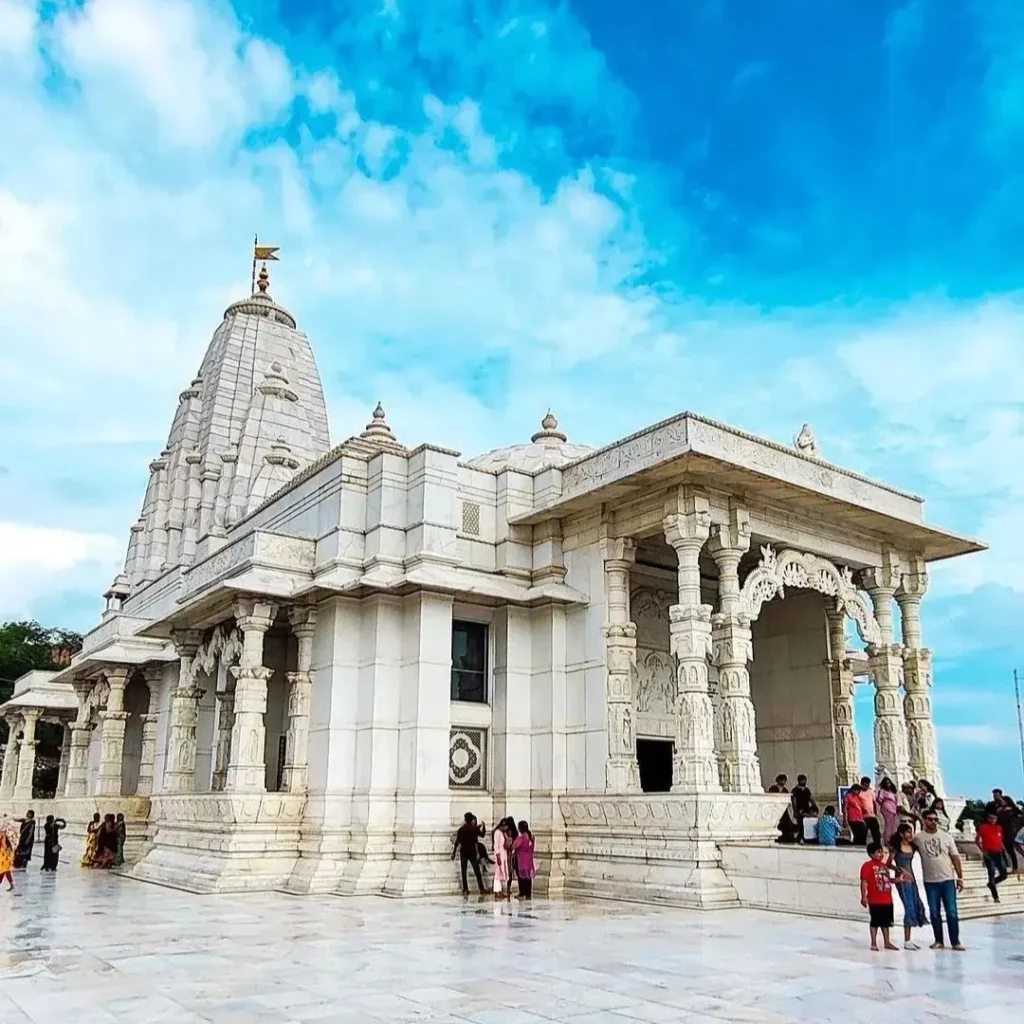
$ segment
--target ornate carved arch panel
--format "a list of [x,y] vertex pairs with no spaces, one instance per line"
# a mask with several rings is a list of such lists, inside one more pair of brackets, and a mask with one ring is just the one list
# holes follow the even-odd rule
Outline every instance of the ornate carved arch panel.
[[855,623],[859,635],[866,644],[881,644],[881,632],[868,598],[853,583],[851,570],[847,567],[839,568],[829,561],[812,554],[788,549],[776,553],[769,544],[761,548],[762,559],[748,575],[741,590],[741,607],[752,621],[758,617],[763,605],[777,596],[784,596],[785,587],[813,590],[834,598],[839,609]]

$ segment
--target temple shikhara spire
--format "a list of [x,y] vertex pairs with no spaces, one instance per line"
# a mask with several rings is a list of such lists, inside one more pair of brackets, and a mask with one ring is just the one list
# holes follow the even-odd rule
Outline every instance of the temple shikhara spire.
[[[528,820],[538,840],[537,892],[586,894],[695,907],[764,906],[801,913],[860,914],[859,900],[834,885],[834,858],[810,858],[773,842],[791,798],[768,790],[776,776],[805,774],[819,807],[866,774],[899,786],[925,779],[942,794],[942,773],[932,703],[933,663],[925,629],[929,563],[981,550],[982,545],[926,523],[922,499],[822,460],[810,426],[782,445],[685,411],[596,449],[580,441],[572,416],[528,410],[504,446],[487,451],[467,430],[466,454],[416,437],[409,411],[365,392],[373,374],[336,379],[343,440],[331,447],[324,392],[310,341],[271,293],[268,265],[280,250],[254,239],[251,293],[224,309],[196,372],[168,402],[167,442],[152,457],[124,558],[82,651],[55,672],[28,674],[0,710],[12,729],[0,782],[0,810],[57,807],[33,791],[37,724],[49,719],[65,726],[58,809],[80,831],[97,806],[126,814],[128,873],[138,879],[204,892],[280,889],[295,893],[426,895],[458,892],[462,882],[450,859],[453,830],[467,810]],[[873,694],[871,728],[858,727],[858,686]],[[943,793],[951,820],[958,814],[956,794]]]

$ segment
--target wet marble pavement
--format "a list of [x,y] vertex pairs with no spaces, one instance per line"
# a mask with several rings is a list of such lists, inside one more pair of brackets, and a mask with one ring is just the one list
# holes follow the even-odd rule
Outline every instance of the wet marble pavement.
[[637,1022],[870,1022],[993,1022],[1016,1019],[1024,1002],[1024,917],[965,923],[966,953],[869,953],[865,926],[748,911],[694,912],[611,903],[535,901],[532,906],[446,899],[404,901],[372,897],[196,896],[64,866],[57,877],[18,873],[19,896],[0,893],[0,1024],[151,1022],[241,1024],[420,1022],[472,1024],[633,1024]]

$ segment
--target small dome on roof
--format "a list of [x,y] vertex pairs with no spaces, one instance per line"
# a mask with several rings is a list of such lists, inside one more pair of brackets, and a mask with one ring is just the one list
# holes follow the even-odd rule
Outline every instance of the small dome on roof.
[[566,434],[558,430],[558,420],[549,409],[542,421],[540,430],[532,435],[531,442],[493,450],[468,460],[466,464],[473,469],[496,472],[508,469],[525,473],[535,473],[550,467],[562,467],[592,452],[593,447],[568,442]]

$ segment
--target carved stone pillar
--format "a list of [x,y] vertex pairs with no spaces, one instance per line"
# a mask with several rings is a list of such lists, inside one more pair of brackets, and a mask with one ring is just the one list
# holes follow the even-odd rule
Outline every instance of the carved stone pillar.
[[719,611],[712,618],[712,639],[714,660],[718,671],[718,759],[722,787],[728,792],[764,792],[757,752],[755,711],[751,696],[748,663],[753,655],[750,618],[741,605],[738,564],[751,543],[749,517],[744,509],[732,508],[728,526],[719,526],[710,540],[709,549],[719,569]]
[[664,526],[666,540],[675,548],[678,559],[678,585],[679,603],[670,607],[670,643],[676,666],[676,737],[673,772],[673,792],[715,792],[722,791],[714,742],[714,710],[709,692],[708,659],[712,650],[711,605],[701,604],[699,556],[710,531],[710,511],[706,497],[688,487],[680,487],[667,504]]
[[629,598],[630,568],[635,560],[636,542],[631,538],[606,538],[603,544],[606,611],[602,632],[605,639],[606,673],[607,751],[606,758],[606,792],[621,793],[638,791],[640,787],[635,738],[633,681],[636,648],[635,625],[630,619]]
[[194,657],[201,641],[201,634],[194,630],[174,631],[172,636],[179,659],[179,676],[171,699],[169,736],[163,790],[169,793],[189,793],[195,791],[195,771],[197,747],[196,738],[196,729],[198,721],[198,707],[203,690],[195,685],[194,672]]
[[23,721],[22,734],[19,746],[19,756],[16,779],[13,796],[16,801],[31,801],[33,793],[33,785],[36,757],[36,726],[43,712],[38,708],[26,708],[23,713]]
[[932,666],[931,651],[923,646],[920,616],[920,605],[929,585],[924,560],[916,556],[902,575],[901,584],[895,595],[901,611],[905,694],[904,701],[904,716],[907,732],[910,768],[915,778],[927,779],[942,793],[942,784],[930,691],[932,682]]
[[105,672],[108,689],[106,708],[100,712],[101,726],[101,757],[95,791],[96,795],[121,796],[124,742],[127,714],[124,709],[124,692],[131,668],[120,666]]
[[267,686],[272,670],[263,665],[263,641],[276,613],[276,605],[269,600],[245,599],[236,604],[235,617],[243,636],[243,647],[239,664],[230,670],[235,678],[234,718],[231,739],[231,751],[225,790],[239,792],[265,792],[265,715],[267,703]]
[[892,552],[884,551],[882,567],[864,569],[860,575],[860,584],[871,598],[881,635],[881,643],[868,648],[870,669],[875,689],[874,707],[875,711],[874,734],[876,761],[876,774],[879,780],[886,776],[899,785],[911,778],[906,727],[900,700],[900,688],[903,682],[903,650],[901,645],[893,642],[892,600],[900,581],[900,569],[898,559]]
[[62,742],[58,773],[58,778],[55,795],[59,797],[64,795],[70,758],[72,727],[70,723],[64,723],[62,727]]
[[854,698],[855,680],[852,662],[846,655],[846,613],[837,608],[835,602],[830,602],[826,609],[829,629],[830,657],[827,663],[830,678],[837,786],[849,786],[860,781],[861,775],[857,734],[855,724]]
[[20,742],[18,734],[21,726],[19,718],[12,714],[6,718],[9,730],[7,746],[2,771],[0,775],[0,797],[11,798],[13,795],[18,775],[19,753],[19,746]]
[[146,669],[144,673],[149,693],[147,712],[142,717],[142,742],[140,764],[136,794],[140,796],[150,796],[153,792],[155,767],[157,732],[157,705],[159,694],[158,686],[162,675],[162,666]]
[[218,704],[217,733],[214,769],[211,788],[215,791],[222,791],[225,787],[230,760],[231,748],[231,739],[234,721],[235,682],[229,671],[227,675],[226,689],[216,694]]
[[90,701],[93,688],[93,681],[77,680],[73,683],[78,703],[78,710],[75,722],[71,726],[71,744],[68,769],[64,795],[70,798],[85,797],[88,791],[88,756],[92,727],[90,722],[91,712],[91,705]]
[[296,671],[287,673],[286,678],[289,684],[288,697],[288,728],[286,740],[285,761],[282,776],[282,790],[295,793],[306,793],[308,781],[308,747],[312,681],[311,674],[312,652],[316,621],[316,608],[311,606],[293,606],[289,613],[292,630],[297,639],[298,650]]

